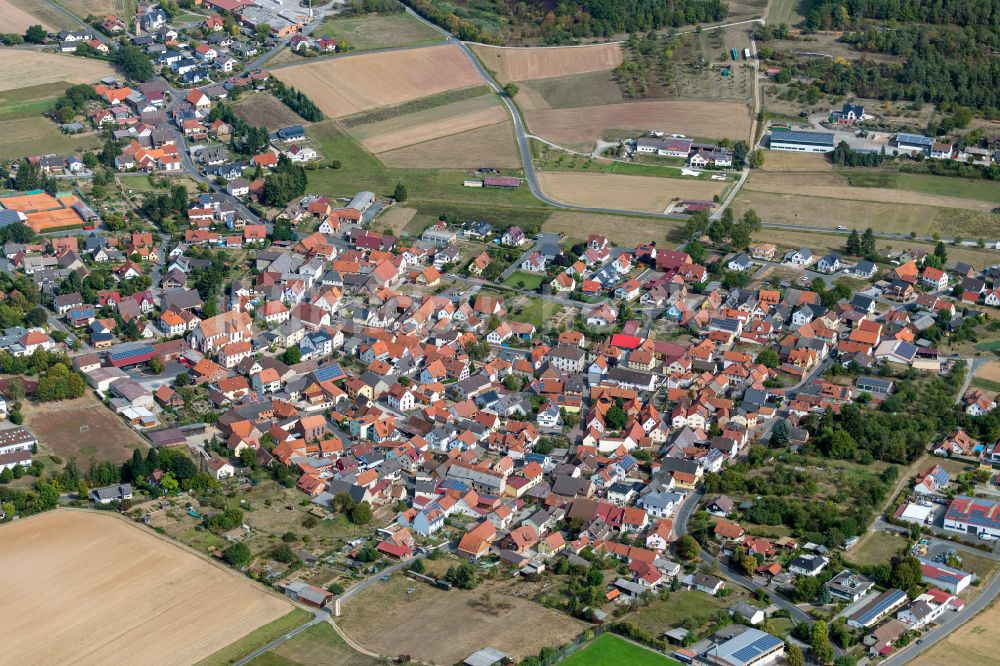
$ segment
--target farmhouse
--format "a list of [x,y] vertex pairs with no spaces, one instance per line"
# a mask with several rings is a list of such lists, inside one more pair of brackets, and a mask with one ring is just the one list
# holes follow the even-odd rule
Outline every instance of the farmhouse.
[[655,154],[661,156],[669,157],[686,158],[690,152],[693,143],[692,139],[681,137],[657,137],[641,137],[636,142],[636,151],[645,154]]
[[802,131],[772,130],[768,147],[772,150],[817,153],[833,152],[835,146],[834,137],[832,133]]

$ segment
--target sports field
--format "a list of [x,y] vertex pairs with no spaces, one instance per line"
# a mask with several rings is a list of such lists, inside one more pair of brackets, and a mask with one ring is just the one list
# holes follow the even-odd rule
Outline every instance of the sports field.
[[352,57],[316,60],[291,67],[274,70],[274,74],[285,83],[306,92],[328,117],[337,118],[369,109],[396,104],[441,92],[480,84],[482,80],[470,62],[456,45],[441,45],[411,50],[369,54]]
[[122,462],[129,458],[135,448],[148,449],[148,444],[117,415],[99,402],[92,391],[87,390],[83,396],[77,399],[46,403],[24,403],[25,426],[38,436],[40,452],[57,455],[68,461],[75,456],[79,465],[84,466],[92,456],[101,461]]
[[0,91],[3,91],[62,81],[70,83],[95,83],[104,77],[116,75],[114,68],[108,63],[93,59],[16,49],[0,49]]
[[495,73],[497,80],[504,83],[512,81],[524,81],[574,75],[612,69],[621,64],[623,57],[620,45],[616,43],[583,46],[563,47],[513,48],[474,45],[470,47],[488,69]]
[[359,51],[374,49],[406,46],[423,43],[431,43],[443,40],[443,35],[404,12],[388,14],[371,14],[343,18],[337,17],[328,19],[312,33],[315,37],[326,36],[347,44],[350,50]]
[[564,109],[538,109],[525,112],[525,119],[531,132],[560,145],[592,147],[607,129],[646,131],[662,131],[709,139],[729,138],[734,140],[745,139],[750,132],[750,114],[746,105],[734,102],[717,102],[708,107],[704,102],[676,100],[657,100]]
[[380,582],[358,594],[342,607],[342,615],[336,622],[348,637],[369,650],[386,655],[408,654],[415,660],[441,664],[458,663],[487,644],[518,660],[538,653],[542,647],[565,643],[584,630],[587,625],[560,612],[503,592],[501,583],[485,581],[473,591],[458,590],[442,591],[395,573],[388,582]]
[[611,174],[564,172],[543,172],[536,175],[543,191],[557,201],[590,207],[662,213],[670,201],[677,198],[688,199],[710,200],[723,191],[725,185],[714,181],[665,178]]
[[627,641],[620,637],[609,633],[605,633],[595,639],[586,646],[568,657],[560,663],[566,666],[603,666],[613,664],[627,664],[631,666],[663,666],[680,665],[677,661]]
[[121,663],[167,664],[192,663],[287,613],[292,607],[286,600],[250,583],[240,574],[208,562],[152,532],[113,515],[67,510],[50,512],[0,526],[4,565],[0,569],[0,614],[4,619],[4,660],[12,664],[61,663],[96,664]]

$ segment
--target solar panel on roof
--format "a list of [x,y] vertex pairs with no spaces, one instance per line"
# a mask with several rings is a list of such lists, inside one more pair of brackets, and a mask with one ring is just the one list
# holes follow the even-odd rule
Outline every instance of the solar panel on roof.
[[732,654],[733,658],[745,663],[770,650],[784,642],[772,635],[768,634],[755,640],[748,645],[737,650]]
[[333,379],[334,380],[346,376],[339,364],[334,363],[317,369],[314,373],[316,379],[321,382]]

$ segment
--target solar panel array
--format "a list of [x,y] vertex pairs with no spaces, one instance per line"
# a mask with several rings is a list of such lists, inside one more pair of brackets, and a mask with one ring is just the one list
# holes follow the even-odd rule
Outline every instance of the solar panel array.
[[861,615],[856,618],[856,622],[863,625],[867,624],[884,612],[888,608],[899,601],[900,597],[905,597],[905,593],[900,590],[893,590],[885,594]]
[[152,345],[139,343],[133,346],[128,346],[120,345],[113,349],[110,354],[110,360],[115,361],[146,354],[151,354],[155,351]]
[[313,373],[317,381],[322,382],[343,378],[345,374],[339,364],[333,363],[317,369]]
[[780,639],[770,634],[766,634],[758,638],[748,645],[737,650],[732,654],[733,660],[738,660],[739,662],[746,663],[771,650],[784,642]]

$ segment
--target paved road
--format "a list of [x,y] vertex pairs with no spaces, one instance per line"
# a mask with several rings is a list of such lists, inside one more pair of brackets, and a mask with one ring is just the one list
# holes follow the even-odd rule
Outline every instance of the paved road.
[[244,666],[263,654],[280,645],[310,627],[329,620],[329,611],[322,609],[317,609],[312,611],[314,615],[312,619],[299,627],[289,632],[240,660],[234,666]]

